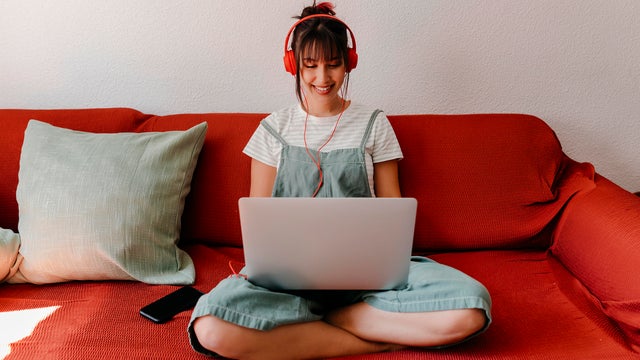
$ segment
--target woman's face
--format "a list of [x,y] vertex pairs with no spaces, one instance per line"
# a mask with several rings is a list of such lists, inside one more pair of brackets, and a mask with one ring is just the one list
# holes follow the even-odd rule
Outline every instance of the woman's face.
[[342,58],[334,57],[328,59],[324,59],[313,56],[304,55],[301,60],[300,77],[305,97],[309,107],[306,111],[323,112],[321,113],[340,111],[342,106],[343,99],[339,95],[346,76],[346,67]]

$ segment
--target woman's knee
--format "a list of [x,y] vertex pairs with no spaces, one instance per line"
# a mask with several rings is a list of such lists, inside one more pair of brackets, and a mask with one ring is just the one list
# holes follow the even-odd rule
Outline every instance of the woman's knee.
[[463,341],[483,329],[486,325],[486,317],[483,310],[479,309],[459,309],[421,313],[407,314],[417,317],[410,323],[414,324],[413,330],[403,343],[407,345],[418,347],[436,347],[452,345]]
[[250,330],[212,316],[204,316],[195,320],[193,324],[193,331],[200,345],[206,349],[222,356],[230,358],[237,358],[246,351],[245,346],[249,344],[243,337],[242,332]]
[[447,315],[448,320],[442,324],[441,331],[442,336],[448,339],[445,343],[454,343],[462,341],[470,336],[475,334],[481,330],[486,326],[487,319],[484,310],[480,309],[462,309],[449,311]]

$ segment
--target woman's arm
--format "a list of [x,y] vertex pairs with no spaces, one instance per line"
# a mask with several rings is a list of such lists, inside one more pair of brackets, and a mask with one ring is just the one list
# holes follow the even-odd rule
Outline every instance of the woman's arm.
[[254,159],[252,159],[251,166],[251,172],[250,195],[252,197],[271,197],[273,187],[275,180],[277,169],[271,166]]
[[401,197],[398,175],[398,167],[397,160],[390,160],[374,164],[374,189],[377,197]]

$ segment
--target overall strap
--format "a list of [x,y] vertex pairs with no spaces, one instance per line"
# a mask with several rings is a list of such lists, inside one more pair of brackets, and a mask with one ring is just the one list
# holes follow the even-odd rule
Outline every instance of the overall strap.
[[260,124],[284,146],[288,145],[287,143],[281,135],[272,127],[268,124],[267,124],[265,120],[262,120]]
[[363,138],[360,145],[360,148],[363,152],[364,150],[367,142],[371,132],[373,128],[374,123],[377,116],[383,110],[377,109],[372,113],[372,114],[367,125]]

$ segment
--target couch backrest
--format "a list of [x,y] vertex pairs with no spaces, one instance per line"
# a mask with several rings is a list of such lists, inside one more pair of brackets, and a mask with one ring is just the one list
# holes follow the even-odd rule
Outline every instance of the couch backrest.
[[542,232],[572,195],[592,180],[589,174],[582,174],[570,164],[574,162],[566,157],[554,132],[545,122],[533,116],[517,114],[472,114],[468,115],[429,115],[389,116],[406,157],[400,163],[400,178],[403,195],[419,199],[418,219],[415,236],[415,248],[426,250],[541,247],[549,245],[549,235]]
[[[570,161],[563,153],[555,134],[543,121],[533,116],[510,114],[479,114],[475,115],[398,115],[389,117],[399,139],[405,158],[400,163],[400,179],[403,195],[417,198],[419,203],[414,246],[417,250],[449,250],[546,246],[547,242],[537,238],[566,202],[582,185],[576,178],[581,176],[568,172]],[[72,129],[97,132],[184,130],[206,120],[210,124],[184,210],[182,233],[182,241],[241,246],[240,228],[236,201],[249,193],[250,159],[240,152],[265,114],[182,114],[163,116],[150,116],[128,109],[100,109],[95,110],[22,111],[0,110],[0,122],[5,150],[0,153],[0,227],[17,229],[18,213],[15,197],[20,148],[27,121],[34,118]]]
[[[538,237],[570,197],[581,187],[566,170],[571,162],[564,154],[555,133],[541,120],[532,116],[513,114],[479,114],[475,115],[403,115],[389,116],[406,157],[400,163],[400,179],[403,195],[418,198],[419,206],[414,245],[417,250],[449,250],[495,248],[539,247],[548,245],[549,237]],[[201,121],[209,122],[209,130],[187,202],[183,219],[183,235],[186,240],[240,246],[241,240],[237,206],[237,198],[248,195],[251,160],[240,152],[265,114],[201,114],[162,116],[149,119],[141,131],[160,131],[190,127]]]

